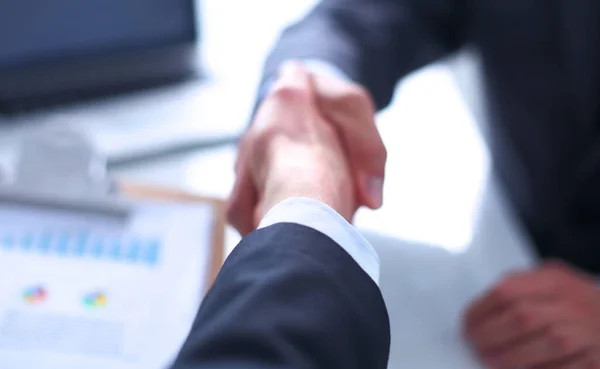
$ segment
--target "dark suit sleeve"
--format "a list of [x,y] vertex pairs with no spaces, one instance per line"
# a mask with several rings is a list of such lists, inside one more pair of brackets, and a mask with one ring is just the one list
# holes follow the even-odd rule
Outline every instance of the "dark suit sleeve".
[[318,59],[334,64],[347,74],[350,78],[364,86],[371,92],[378,108],[383,108],[389,103],[398,80],[407,73],[455,50],[464,42],[467,26],[465,0],[323,0],[305,18],[285,31],[267,61],[265,69],[265,81],[272,80],[282,62],[289,59]]
[[376,284],[343,249],[326,236],[308,227],[282,223],[256,231],[245,238],[228,258],[212,288],[202,304],[191,332],[174,366],[175,369],[225,368],[293,368],[312,369],[355,368],[384,369],[387,365],[390,341],[389,322],[383,299]]

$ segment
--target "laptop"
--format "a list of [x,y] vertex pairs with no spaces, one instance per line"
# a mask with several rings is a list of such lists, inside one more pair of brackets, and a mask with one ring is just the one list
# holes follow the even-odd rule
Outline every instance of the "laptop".
[[100,151],[108,157],[110,163],[116,164],[182,149],[235,140],[242,129],[249,109],[235,109],[239,118],[223,117],[231,97],[222,81],[211,81],[202,77],[200,61],[199,11],[193,0],[67,0],[61,1],[27,0],[0,2],[0,156],[8,157],[26,133],[41,126],[68,124],[87,133]]

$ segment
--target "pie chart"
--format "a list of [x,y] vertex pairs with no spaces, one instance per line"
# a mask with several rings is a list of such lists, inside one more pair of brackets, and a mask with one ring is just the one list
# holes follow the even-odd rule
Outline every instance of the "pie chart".
[[96,292],[86,295],[83,299],[83,305],[89,308],[102,308],[106,306],[108,302],[107,296],[104,293],[100,292]]
[[37,285],[39,286],[34,286],[26,288],[23,293],[23,300],[28,304],[33,305],[37,305],[41,304],[47,300],[48,294],[47,290],[41,286]]

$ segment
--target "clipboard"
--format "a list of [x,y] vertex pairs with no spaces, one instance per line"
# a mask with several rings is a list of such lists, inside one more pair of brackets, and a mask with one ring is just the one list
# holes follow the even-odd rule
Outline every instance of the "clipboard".
[[211,258],[209,265],[207,284],[205,287],[205,295],[210,290],[220,270],[224,260],[225,227],[226,223],[225,208],[225,201],[215,198],[196,195],[179,190],[159,187],[130,182],[123,182],[118,185],[119,192],[127,197],[134,199],[139,199],[169,201],[191,203],[207,203],[211,205],[214,215],[212,227],[212,243]]
[[[106,160],[93,149],[85,137],[74,132],[63,131],[41,132],[26,139],[17,159],[13,177],[0,183],[0,213],[4,220],[0,226],[0,269],[12,277],[0,279],[0,362],[9,362],[15,368],[31,367],[46,368],[50,362],[65,368],[160,367],[168,364],[178,350],[192,323],[200,302],[216,278],[224,258],[225,203],[221,200],[197,195],[178,190],[127,182],[119,183],[106,176]],[[36,325],[35,334],[28,328]],[[84,326],[86,335],[80,335]],[[11,346],[18,341],[19,347]]]
[[[0,212],[3,216],[14,215],[13,220],[0,228],[0,269],[6,277],[0,283],[0,361],[12,367],[51,368],[55,360],[64,368],[106,368],[105,359],[110,359],[109,367],[134,363],[131,367],[158,368],[167,365],[177,352],[191,325],[200,303],[214,282],[223,261],[225,212],[223,201],[175,190],[132,183],[118,185],[123,205],[132,204],[130,216],[124,218],[91,212],[73,215],[78,212],[51,209],[40,194],[22,194],[25,204],[1,193],[8,201]],[[153,219],[172,219],[163,223],[156,223],[157,229],[169,229],[164,242],[158,238],[145,238],[144,230],[153,230],[154,224],[121,239],[118,232],[102,239],[102,232],[120,231],[122,226],[135,227],[149,216]],[[62,224],[63,217],[76,218],[87,224],[103,218],[97,231],[89,229],[80,234],[78,225],[67,231],[63,228],[51,228],[53,224]],[[51,217],[48,227],[40,227],[22,232],[20,227],[38,227],[40,216]],[[185,239],[193,240],[186,247],[177,241]],[[77,209],[87,209],[77,203]],[[65,200],[57,205],[68,205]],[[200,240],[193,237],[202,233]],[[42,349],[47,355],[37,354]],[[35,209],[27,204],[40,206]],[[36,326],[35,333],[29,329]]]
[[219,271],[224,259],[225,205],[223,200],[191,194],[180,190],[157,187],[135,183],[116,183],[106,176],[106,159],[99,154],[86,136],[68,128],[64,128],[37,132],[26,139],[21,148],[16,168],[16,177],[13,184],[0,185],[0,201],[52,208],[61,208],[75,211],[80,210],[97,212],[111,215],[124,216],[130,214],[135,205],[135,200],[156,200],[175,203],[201,203],[211,205],[213,224],[210,225],[212,241],[208,263],[206,292],[210,289]]

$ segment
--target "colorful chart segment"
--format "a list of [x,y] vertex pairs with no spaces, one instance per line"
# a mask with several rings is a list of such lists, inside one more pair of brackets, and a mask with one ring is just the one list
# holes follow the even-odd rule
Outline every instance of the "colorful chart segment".
[[84,258],[153,266],[157,264],[160,256],[161,242],[156,239],[146,239],[138,238],[124,239],[100,235],[92,235],[84,231],[78,232],[63,231],[23,232],[0,232],[0,250],[11,252],[23,252],[72,258]]
[[108,299],[106,295],[104,293],[100,292],[95,292],[88,295],[86,295],[83,299],[83,303],[87,308],[94,309],[104,308],[107,304],[108,303]]
[[[49,294],[48,290],[41,285],[34,285],[25,288],[22,293],[22,298],[25,303],[29,305],[40,305],[44,303],[48,300]],[[85,295],[81,301],[84,307],[91,309],[101,309],[107,306],[108,302],[108,298],[106,294],[100,291],[95,291]]]
[[27,304],[34,305],[38,305],[44,303],[48,297],[48,293],[46,289],[41,286],[33,286],[24,290],[23,295],[23,299]]

